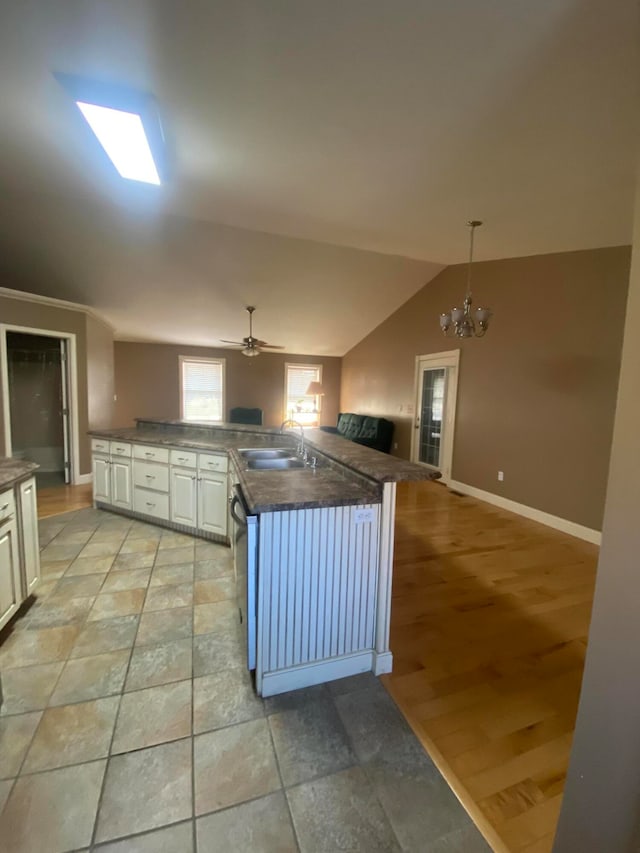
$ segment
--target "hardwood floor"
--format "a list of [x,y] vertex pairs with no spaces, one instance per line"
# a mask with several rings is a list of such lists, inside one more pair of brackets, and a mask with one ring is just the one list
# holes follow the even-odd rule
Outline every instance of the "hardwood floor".
[[551,850],[570,752],[584,662],[599,548],[469,497],[458,496],[436,483],[398,484],[391,639],[395,671],[383,681],[435,762],[496,853],[547,853]]
[[44,518],[59,514],[84,508],[92,505],[92,484],[76,486],[59,486],[37,489],[38,517]]

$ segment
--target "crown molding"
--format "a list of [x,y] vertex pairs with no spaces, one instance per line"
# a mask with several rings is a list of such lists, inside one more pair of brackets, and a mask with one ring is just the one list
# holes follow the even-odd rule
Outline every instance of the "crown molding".
[[82,313],[103,324],[115,336],[116,330],[106,319],[93,309],[81,304],[55,298],[43,296],[23,291],[19,291],[4,287],[0,287],[0,297],[4,297],[21,301],[47,305],[67,310],[70,310]]

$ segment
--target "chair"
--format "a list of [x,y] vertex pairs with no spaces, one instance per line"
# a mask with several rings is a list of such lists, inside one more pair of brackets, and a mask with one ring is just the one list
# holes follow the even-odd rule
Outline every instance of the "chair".
[[263,425],[263,412],[261,408],[234,407],[230,410],[229,417],[229,422],[238,424]]

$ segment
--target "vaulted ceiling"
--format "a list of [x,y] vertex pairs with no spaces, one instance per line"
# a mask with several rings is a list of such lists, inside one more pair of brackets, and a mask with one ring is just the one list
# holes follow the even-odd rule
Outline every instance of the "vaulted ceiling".
[[[114,324],[118,337],[209,344],[246,334],[245,304],[257,305],[255,334],[296,352],[342,355],[446,265],[463,261],[467,253],[466,219],[479,218],[486,223],[477,236],[478,260],[630,243],[637,137],[637,10],[634,0],[483,0],[322,0],[109,0],[22,0],[3,7],[0,34],[0,285],[88,304]],[[73,103],[52,76],[57,71],[125,84],[154,94],[161,106],[172,162],[171,178],[159,188],[123,182],[103,159]]]

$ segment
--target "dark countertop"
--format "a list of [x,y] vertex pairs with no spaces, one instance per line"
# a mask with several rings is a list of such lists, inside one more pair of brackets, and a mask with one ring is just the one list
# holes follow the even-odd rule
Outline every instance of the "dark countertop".
[[247,470],[243,460],[236,452],[241,447],[294,446],[298,441],[298,431],[292,429],[283,434],[276,428],[227,424],[198,424],[167,420],[138,419],[136,428],[90,431],[93,436],[136,443],[147,443],[229,453],[231,464],[235,467],[250,513],[381,502],[382,483],[409,480],[429,480],[434,473],[422,467],[354,443],[344,438],[315,429],[305,431],[305,443],[311,451],[318,451],[319,467],[287,470]]
[[0,490],[10,488],[17,483],[27,478],[40,467],[36,463],[5,457],[0,457]]

